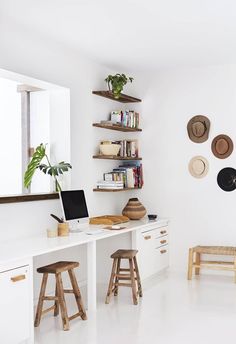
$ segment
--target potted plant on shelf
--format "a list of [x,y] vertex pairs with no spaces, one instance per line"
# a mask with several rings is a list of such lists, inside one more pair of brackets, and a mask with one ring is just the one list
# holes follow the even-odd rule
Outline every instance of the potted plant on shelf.
[[121,92],[123,91],[123,87],[129,82],[131,82],[132,84],[133,78],[134,77],[128,77],[124,74],[120,74],[118,73],[114,75],[108,75],[105,81],[107,83],[109,91],[112,91],[113,94],[116,99],[119,99],[120,97]]
[[[36,149],[32,157],[32,158],[27,167],[27,169],[24,175],[24,187],[29,188],[31,184],[33,176],[37,169],[41,170],[44,174],[48,174],[49,175],[54,179],[55,183],[55,187],[56,191],[60,191],[62,190],[60,185],[58,181],[58,176],[63,174],[65,172],[72,168],[71,164],[63,161],[58,163],[59,164],[52,165],[49,160],[48,156],[46,153],[46,144],[41,143]],[[41,163],[44,157],[47,163]]]

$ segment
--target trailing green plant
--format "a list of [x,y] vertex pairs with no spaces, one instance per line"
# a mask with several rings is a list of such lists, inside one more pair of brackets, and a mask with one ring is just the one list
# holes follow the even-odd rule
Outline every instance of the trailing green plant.
[[112,91],[113,94],[116,99],[119,99],[120,95],[123,90],[123,87],[129,82],[131,82],[132,84],[133,78],[134,77],[128,77],[124,74],[120,74],[118,73],[114,75],[108,75],[105,81],[107,83],[109,91]]
[[[63,161],[58,163],[59,164],[52,165],[49,160],[48,156],[46,153],[46,143],[45,145],[41,143],[36,149],[32,157],[32,158],[27,167],[27,169],[24,175],[24,187],[29,188],[31,184],[32,180],[33,177],[37,169],[38,169],[44,173],[50,175],[54,179],[56,187],[56,191],[60,191],[62,190],[57,177],[72,168],[71,164],[67,163]],[[44,158],[46,159],[47,163],[41,163]]]

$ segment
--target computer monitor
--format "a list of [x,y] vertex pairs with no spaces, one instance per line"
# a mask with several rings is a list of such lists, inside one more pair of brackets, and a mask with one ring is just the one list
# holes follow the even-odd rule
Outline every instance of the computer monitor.
[[63,214],[64,219],[69,222],[69,226],[72,231],[78,229],[82,225],[88,223],[88,218],[89,216],[86,202],[85,195],[83,190],[72,190],[68,191],[61,191],[60,193],[60,197],[62,206]]

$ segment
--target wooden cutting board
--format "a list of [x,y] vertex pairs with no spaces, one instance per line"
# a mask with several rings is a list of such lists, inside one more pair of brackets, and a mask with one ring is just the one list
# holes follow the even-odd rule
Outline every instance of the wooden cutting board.
[[129,218],[125,216],[119,215],[103,215],[105,216],[94,217],[90,218],[89,222],[90,224],[101,225],[114,225],[123,223],[128,222],[129,222]]

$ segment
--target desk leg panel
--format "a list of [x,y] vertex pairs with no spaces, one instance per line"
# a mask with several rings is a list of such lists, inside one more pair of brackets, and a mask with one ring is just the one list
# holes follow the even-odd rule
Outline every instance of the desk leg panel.
[[89,312],[94,311],[96,310],[97,302],[97,295],[96,286],[97,282],[96,275],[96,242],[95,240],[93,241],[88,243],[87,246],[87,304],[88,310]]

